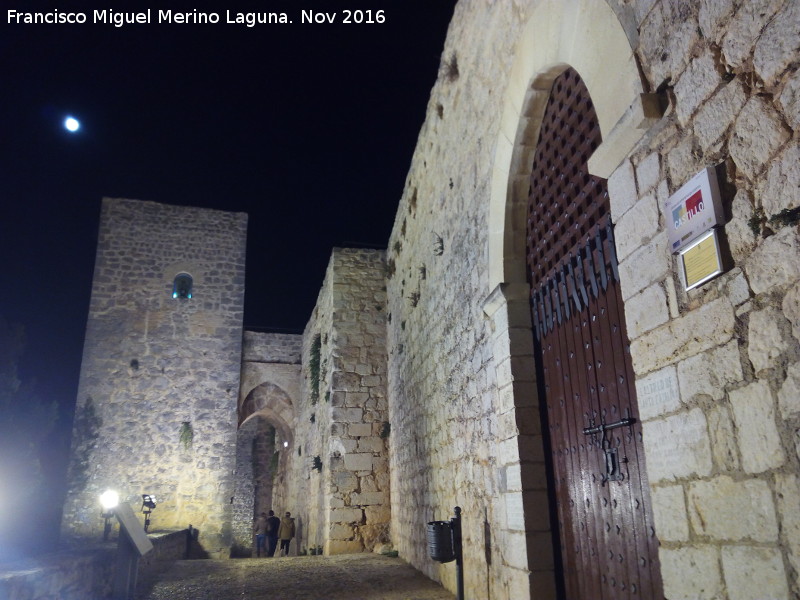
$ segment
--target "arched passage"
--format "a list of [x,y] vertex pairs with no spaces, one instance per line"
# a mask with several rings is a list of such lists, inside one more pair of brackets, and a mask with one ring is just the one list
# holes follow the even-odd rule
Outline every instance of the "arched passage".
[[240,406],[240,423],[237,435],[236,468],[236,489],[233,501],[233,539],[232,556],[250,556],[253,548],[252,523],[256,515],[269,510],[286,496],[285,492],[287,467],[293,447],[294,408],[290,397],[282,388],[270,382],[264,382],[251,390]]

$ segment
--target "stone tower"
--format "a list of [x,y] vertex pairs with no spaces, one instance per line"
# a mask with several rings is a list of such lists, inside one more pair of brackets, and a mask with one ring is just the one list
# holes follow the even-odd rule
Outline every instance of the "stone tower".
[[231,501],[234,491],[237,408],[241,363],[247,215],[243,214],[122,199],[103,199],[98,245],[77,402],[67,497],[61,529],[68,536],[99,536],[103,527],[97,495],[111,487],[138,512],[144,494],[156,495],[157,507],[151,515],[151,530],[184,528],[190,524],[200,529],[202,546],[212,555],[222,555],[230,545]]

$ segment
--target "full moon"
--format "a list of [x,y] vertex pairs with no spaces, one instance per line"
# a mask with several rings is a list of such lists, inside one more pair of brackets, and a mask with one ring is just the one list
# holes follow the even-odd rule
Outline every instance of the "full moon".
[[76,132],[80,127],[80,122],[73,117],[70,116],[64,119],[64,128],[71,132]]

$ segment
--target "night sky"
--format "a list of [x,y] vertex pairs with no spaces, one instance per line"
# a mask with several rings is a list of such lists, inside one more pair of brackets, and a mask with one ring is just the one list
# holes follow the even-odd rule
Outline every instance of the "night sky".
[[[65,448],[77,386],[90,291],[101,197],[119,197],[246,212],[249,218],[245,327],[302,332],[314,306],[332,247],[347,245],[385,248],[440,60],[455,0],[393,0],[366,2],[307,0],[224,3],[94,3],[4,2],[0,32],[0,317],[24,325],[29,342],[19,370],[22,380],[36,380],[41,397],[59,402],[62,419],[52,441],[54,448]],[[85,12],[86,24],[9,24],[8,8],[22,12]],[[294,23],[250,26],[226,23],[228,9],[233,19],[236,12],[285,12]],[[158,23],[158,10],[217,12],[218,24]],[[151,10],[150,24],[93,23],[95,9],[122,12]],[[303,9],[335,13],[335,24],[300,24]],[[363,9],[363,19],[385,17],[385,23],[342,24],[346,10]],[[82,121],[81,130],[70,135],[61,124],[68,114]]]

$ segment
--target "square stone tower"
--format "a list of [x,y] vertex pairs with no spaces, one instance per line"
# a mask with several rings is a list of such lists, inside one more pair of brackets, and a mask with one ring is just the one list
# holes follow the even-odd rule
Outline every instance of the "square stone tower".
[[223,555],[229,547],[236,447],[237,409],[241,365],[247,214],[130,200],[105,198],[102,205],[97,253],[74,424],[68,490],[62,524],[63,533],[70,536],[101,536],[103,524],[98,497],[105,489],[113,489],[138,512],[145,494],[155,495],[157,506],[151,516],[150,530],[185,528],[190,524],[200,530],[200,542],[211,555]]

